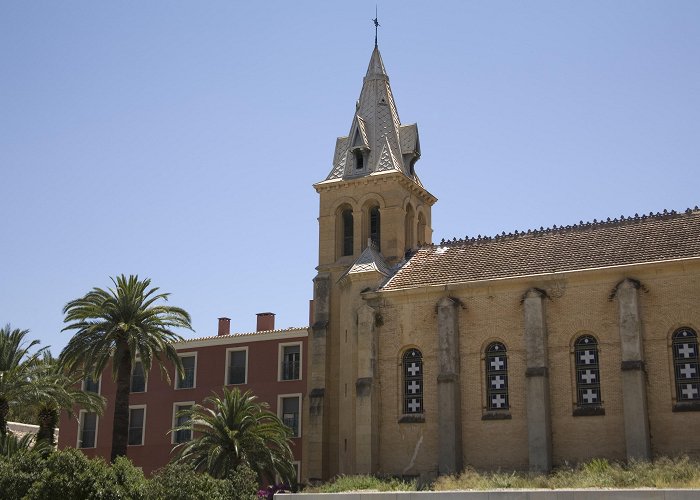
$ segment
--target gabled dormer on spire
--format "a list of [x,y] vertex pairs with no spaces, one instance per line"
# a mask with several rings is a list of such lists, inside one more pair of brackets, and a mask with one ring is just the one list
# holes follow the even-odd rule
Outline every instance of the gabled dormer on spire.
[[420,148],[416,124],[402,126],[398,114],[389,82],[389,77],[384,66],[379,50],[376,45],[372,54],[351,126],[349,136],[337,138],[333,169],[325,180],[347,179],[391,171],[400,172],[420,185],[413,166],[420,156]]

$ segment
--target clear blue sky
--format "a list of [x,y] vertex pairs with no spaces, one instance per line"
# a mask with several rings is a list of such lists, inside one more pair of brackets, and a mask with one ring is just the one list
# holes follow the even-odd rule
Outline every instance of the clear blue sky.
[[[149,277],[192,315],[197,336],[216,334],[217,316],[230,316],[234,331],[253,331],[256,312],[275,311],[278,327],[306,326],[317,254],[317,195],[311,186],[329,173],[336,136],[347,135],[373,45],[375,1],[338,2],[128,1],[120,2],[3,0],[0,11],[0,322],[27,329],[57,354],[70,336],[61,330],[63,304],[121,273]],[[403,124],[418,122],[423,156],[416,167],[425,187],[439,199],[433,210],[434,239],[515,231],[666,209],[681,210],[700,203],[700,1],[480,1],[379,1],[380,47]]]

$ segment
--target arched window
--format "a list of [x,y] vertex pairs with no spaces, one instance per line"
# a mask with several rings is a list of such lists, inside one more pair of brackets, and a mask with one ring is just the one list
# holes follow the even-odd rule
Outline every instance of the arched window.
[[360,149],[355,149],[353,152],[355,162],[355,166],[356,170],[360,170],[364,168],[364,162],[363,151]]
[[369,238],[379,251],[381,250],[380,243],[380,212],[378,206],[374,206],[369,209]]
[[417,234],[417,244],[421,245],[426,243],[426,237],[425,233],[426,229],[425,217],[424,217],[423,213],[419,213],[418,217]]
[[508,383],[508,376],[507,372],[508,366],[506,348],[501,342],[493,342],[487,346],[485,353],[485,366],[487,385],[486,396],[487,394],[487,408],[489,411],[496,410],[504,410],[509,408]]
[[353,218],[352,209],[348,208],[343,210],[341,214],[342,236],[342,250],[341,255],[344,256],[352,255],[354,242],[353,233]]
[[676,393],[676,399],[678,403],[700,401],[700,371],[698,353],[698,342],[696,332],[687,327],[682,327],[673,334],[672,341],[672,345],[674,369]]
[[415,219],[413,207],[409,203],[406,209],[405,226],[405,249],[407,250],[411,249],[415,245],[414,232]]
[[421,352],[414,348],[408,350],[404,353],[402,362],[404,385],[403,410],[404,414],[423,414],[423,379],[422,356]]
[[596,339],[590,335],[582,335],[576,339],[574,346],[575,367],[576,371],[577,406],[581,408],[600,407],[602,404],[600,378],[598,344]]

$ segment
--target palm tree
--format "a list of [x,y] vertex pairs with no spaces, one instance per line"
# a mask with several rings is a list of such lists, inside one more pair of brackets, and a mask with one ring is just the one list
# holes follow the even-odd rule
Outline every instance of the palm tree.
[[182,339],[172,328],[192,329],[190,315],[181,308],[157,304],[158,301],[167,301],[169,294],[159,292],[157,287],[150,288],[150,279],[139,280],[137,276],[120,276],[112,280],[114,287],[107,290],[94,288],[84,296],[68,303],[64,308],[66,326],[63,330],[75,330],[76,332],[60,355],[61,366],[73,373],[80,371],[91,377],[97,379],[111,360],[112,375],[116,382],[116,390],[112,439],[111,460],[126,455],[128,438],[130,375],[135,358],[139,356],[147,376],[155,358],[158,362],[162,373],[169,382],[170,378],[164,364],[167,358],[175,365],[178,375],[183,373],[182,364],[172,343]]
[[31,405],[34,409],[39,427],[37,434],[37,442],[45,442],[52,448],[55,444],[55,432],[58,422],[60,410],[66,410],[71,417],[76,406],[91,412],[102,414],[105,406],[105,399],[96,393],[81,390],[78,384],[84,379],[84,375],[78,372],[70,374],[63,370],[59,364],[57,359],[52,356],[50,352],[46,352],[40,362],[31,371],[30,376],[34,377],[42,386],[45,397]]
[[263,402],[258,403],[250,390],[242,394],[237,388],[229,389],[224,386],[222,399],[216,393],[204,400],[205,406],[197,404],[177,414],[189,420],[184,424],[176,427],[170,432],[193,430],[196,436],[191,441],[179,444],[174,449],[177,453],[174,463],[190,463],[198,472],[206,472],[216,478],[223,478],[236,469],[241,463],[245,463],[257,473],[259,481],[265,478],[273,480],[277,474],[285,481],[292,481],[295,477],[290,441],[291,431],[277,416],[268,410],[269,406]]
[[38,340],[33,340],[27,344],[25,338],[29,332],[28,330],[12,329],[9,324],[0,330],[0,438],[4,438],[7,434],[7,416],[12,406],[28,405],[43,397],[42,388],[31,375],[31,371],[39,362],[45,348],[30,353],[31,349],[40,343]]

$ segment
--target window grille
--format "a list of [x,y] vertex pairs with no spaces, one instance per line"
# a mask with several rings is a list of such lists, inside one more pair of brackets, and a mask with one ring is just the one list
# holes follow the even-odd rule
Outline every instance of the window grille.
[[583,335],[576,339],[574,346],[575,365],[576,373],[577,405],[580,407],[602,406],[599,363],[598,343],[594,337],[589,335]]
[[300,377],[300,345],[283,346],[282,375],[281,380],[298,380]]
[[178,381],[177,388],[180,389],[195,388],[195,380],[196,356],[182,356],[181,359],[184,371],[182,376],[178,377]]
[[370,209],[369,213],[370,225],[370,233],[369,237],[378,250],[380,250],[380,214],[379,207],[375,206]]
[[80,440],[78,446],[80,448],[94,448],[96,445],[97,421],[97,413],[83,412],[80,413]]
[[292,430],[292,437],[299,437],[299,397],[294,396],[292,397],[286,397],[282,398],[282,420],[284,424]]
[[145,375],[143,365],[141,361],[136,361],[133,367],[132,372],[130,388],[130,392],[135,393],[141,392],[145,392]]
[[[182,411],[191,409],[192,405],[177,405],[175,408],[176,413],[175,416],[175,427],[183,426],[191,421],[189,415],[184,415],[178,414]],[[174,443],[178,444],[190,441],[192,438],[192,429],[181,429],[174,432]]]
[[246,375],[247,353],[245,350],[238,350],[234,351],[229,351],[229,361],[227,379],[227,384],[242,384],[246,383]]
[[353,253],[354,238],[353,237],[353,220],[352,209],[346,209],[342,211],[342,224],[343,238],[342,243],[343,247],[342,254],[344,256],[352,255]]
[[485,364],[487,387],[486,393],[487,397],[487,410],[504,410],[509,408],[508,379],[508,369],[507,352],[505,346],[499,342],[495,342],[488,345],[485,352]]
[[129,415],[128,441],[128,445],[142,445],[143,443],[145,412],[145,408],[131,408]]
[[87,377],[83,382],[83,392],[90,392],[99,393],[100,386],[100,382],[99,377],[96,381],[91,377]]
[[682,327],[673,334],[672,343],[674,370],[676,390],[676,398],[678,402],[700,401],[700,373],[697,334],[691,329],[687,327]]
[[423,370],[422,355],[420,351],[416,349],[408,349],[403,356],[404,395],[403,414],[421,414],[424,412],[423,405]]

